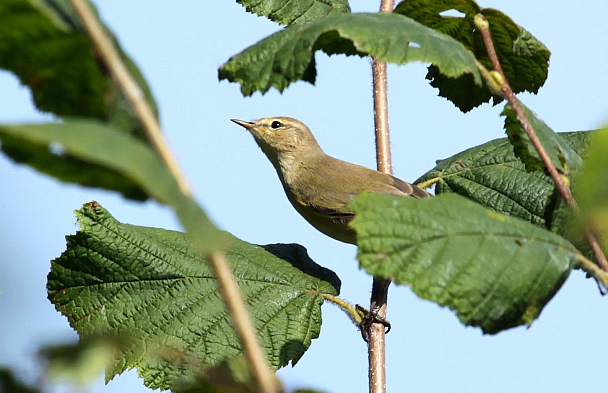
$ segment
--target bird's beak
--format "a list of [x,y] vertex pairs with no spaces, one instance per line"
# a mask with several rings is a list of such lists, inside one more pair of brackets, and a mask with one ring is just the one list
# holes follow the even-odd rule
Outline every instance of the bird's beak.
[[249,130],[254,127],[255,124],[252,122],[245,121],[236,119],[231,119],[231,121]]

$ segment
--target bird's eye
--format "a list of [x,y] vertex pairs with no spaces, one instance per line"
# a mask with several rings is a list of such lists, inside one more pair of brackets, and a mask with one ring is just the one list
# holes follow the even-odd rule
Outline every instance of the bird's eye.
[[283,126],[283,124],[279,121],[276,120],[272,122],[270,126],[271,126],[272,129],[277,129]]

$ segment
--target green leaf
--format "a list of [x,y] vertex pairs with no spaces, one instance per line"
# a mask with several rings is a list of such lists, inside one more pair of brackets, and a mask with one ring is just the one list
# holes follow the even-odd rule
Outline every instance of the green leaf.
[[295,1],[275,0],[237,0],[238,3],[246,7],[247,11],[265,17],[280,24],[286,25],[297,24],[305,24],[328,16],[346,13],[350,13],[350,7],[347,0],[299,0]]
[[[38,109],[63,117],[89,117],[104,121],[123,131],[144,140],[146,140],[138,121],[133,117],[129,106],[105,67],[100,61],[96,50],[83,30],[69,2],[54,0],[31,1],[25,0],[4,0],[0,9],[0,68],[14,73],[24,85],[30,88],[35,105]],[[156,110],[156,105],[149,88],[136,65],[120,48],[111,33],[106,29],[115,42],[117,48],[130,71],[142,89],[150,105]]]
[[[554,188],[553,180],[542,172],[528,172],[523,164],[515,155],[512,146],[507,138],[500,138],[466,150],[446,159],[439,160],[436,166],[414,182],[428,186],[435,183],[435,194],[456,193],[501,213],[520,218],[543,228],[550,228],[555,206],[553,198]],[[571,132],[558,134],[573,150],[580,154],[584,154],[590,142],[592,132]]]
[[[519,103],[527,119],[534,130],[554,166],[562,173],[569,175],[571,171],[575,171],[581,168],[583,164],[581,157],[557,134],[550,128],[533,112],[520,102]],[[514,148],[515,154],[525,165],[527,170],[532,171],[545,171],[545,166],[540,157],[520,123],[514,111],[510,105],[506,105],[501,115],[505,116],[505,129],[510,141]]]
[[[587,242],[573,226],[571,221],[571,213],[557,192],[552,179],[542,172],[529,172],[521,161],[514,154],[513,147],[505,137],[466,150],[449,158],[438,161],[438,165],[414,182],[425,187],[435,184],[435,194],[456,193],[501,213],[519,218],[563,236],[577,247],[579,251],[589,258],[594,259],[593,254]],[[558,134],[578,155],[585,156],[595,131],[571,132]],[[577,191],[575,186],[573,192]]]
[[455,77],[469,73],[476,83],[481,85],[481,80],[473,55],[454,39],[426,27],[408,18],[395,14],[362,14],[337,15],[325,18],[303,25],[292,25],[266,38],[233,57],[219,69],[219,79],[240,83],[242,92],[246,97],[257,91],[264,93],[273,87],[282,92],[290,83],[300,80],[314,83],[316,75],[314,54],[319,49],[330,55],[335,54],[357,55],[362,56],[371,55],[382,61],[399,64],[415,61],[431,62],[437,65],[446,76]]
[[[515,93],[526,91],[536,94],[547,78],[550,54],[549,50],[526,30],[516,24],[500,11],[492,9],[482,9],[472,0],[404,0],[396,7],[395,12],[409,17],[428,27],[449,35],[465,45],[486,68],[492,69],[481,35],[476,29],[473,19],[479,12],[487,18],[497,54],[506,77]],[[465,112],[493,99],[495,105],[503,99],[494,95],[484,86],[475,85],[469,74],[452,78],[434,65],[430,65],[427,79],[431,80],[431,85],[439,89],[439,95],[448,99]],[[456,10],[464,15],[460,17],[445,15],[446,11]]]
[[[0,149],[12,160],[17,163],[23,163],[41,172],[54,177],[63,182],[79,184],[88,187],[96,187],[119,192],[125,197],[134,200],[143,201],[149,198],[147,193],[134,181],[118,172],[76,157],[68,153],[63,153],[61,145],[48,140],[37,141],[29,137],[30,133],[45,132],[49,128],[53,128],[60,132],[64,129],[70,129],[78,126],[71,124],[28,124],[15,126],[5,125],[0,125]],[[81,129],[74,129],[74,133],[82,132],[97,141],[95,136],[89,133],[89,128],[85,126]]]
[[114,340],[98,338],[91,340],[82,340],[76,344],[46,346],[39,351],[39,355],[45,360],[46,366],[46,376],[51,380],[57,383],[67,382],[82,387],[84,387],[102,374],[105,368],[114,358],[120,344]]
[[603,251],[608,252],[608,183],[605,181],[607,173],[608,163],[608,128],[604,128],[596,133],[589,148],[589,154],[585,161],[585,167],[581,174],[575,179],[574,183],[576,186],[576,197],[581,210],[580,222],[585,226],[593,229],[601,243]]
[[[111,127],[98,122],[87,120],[72,120],[63,124],[53,123],[47,124],[0,127],[0,137],[5,149],[4,140],[9,141],[9,147],[13,146],[12,140],[24,141],[20,147],[30,145],[36,147],[34,153],[41,153],[42,157],[28,157],[40,171],[60,176],[64,165],[62,161],[80,162],[85,163],[84,169],[96,168],[93,172],[79,171],[83,176],[92,175],[105,171],[119,181],[125,181],[129,187],[139,187],[138,193],[149,195],[158,201],[173,206],[183,226],[193,236],[192,240],[204,251],[221,249],[226,243],[221,232],[215,228],[206,215],[194,201],[182,194],[174,178],[160,159],[148,145]],[[45,149],[59,153],[42,155]],[[67,177],[62,180],[75,180],[75,175],[71,178]],[[111,188],[112,184],[104,184],[100,186]],[[119,185],[115,186],[122,192],[126,193]]]
[[[83,338],[102,336],[127,337],[127,348],[108,370],[107,380],[129,368],[137,367],[148,387],[168,389],[171,382],[179,378],[192,376],[205,365],[215,365],[241,353],[239,341],[232,327],[231,322],[217,291],[216,282],[209,264],[183,233],[121,224],[93,201],[76,212],[81,230],[67,238],[67,250],[52,262],[47,285],[49,299]],[[340,283],[334,273],[314,263],[300,245],[281,244],[260,247],[233,238],[226,255],[253,318],[262,345],[272,366],[278,368],[291,362],[295,364],[319,333],[321,318],[322,293],[337,295]]]
[[518,219],[496,213],[457,195],[447,195],[421,199],[365,194],[355,199],[351,206],[356,214],[353,225],[357,232],[359,249],[358,258],[362,267],[375,277],[392,278],[398,284],[410,286],[417,295],[454,310],[463,324],[480,327],[485,333],[493,334],[523,324],[531,324],[566,279],[573,265],[577,251],[571,244],[559,236]]

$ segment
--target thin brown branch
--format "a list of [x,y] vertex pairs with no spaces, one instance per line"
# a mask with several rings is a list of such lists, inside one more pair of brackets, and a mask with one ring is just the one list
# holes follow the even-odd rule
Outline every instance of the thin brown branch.
[[[519,121],[529,138],[533,146],[539,155],[548,173],[553,180],[558,191],[569,207],[575,216],[579,216],[579,208],[573,196],[569,186],[552,162],[550,158],[526,116],[507,80],[502,69],[501,65],[494,47],[487,19],[482,14],[477,14],[474,19],[476,26],[480,32],[494,71],[498,72],[502,78],[501,91],[513,109]],[[587,239],[601,268],[608,273],[608,261],[605,256],[595,235],[590,228],[586,228],[584,232]]]
[[238,335],[243,346],[243,350],[255,379],[258,387],[257,391],[265,393],[274,393],[282,391],[279,381],[275,374],[269,367],[264,353],[258,341],[251,317],[243,300],[231,270],[225,258],[224,253],[216,252],[209,255],[219,287],[220,292],[228,309]]
[[181,170],[166,140],[162,134],[160,126],[154,113],[147,101],[143,92],[128,70],[114,46],[85,1],[81,0],[70,0],[73,6],[77,12],[86,30],[101,56],[106,66],[110,71],[116,82],[130,104],[136,116],[142,125],[150,142],[176,179],[183,195],[192,196],[191,188],[185,176]]
[[[163,135],[159,124],[141,89],[127,69],[110,40],[84,0],[71,0],[71,1],[91,39],[97,48],[103,61],[109,70],[133,109],[136,116],[141,123],[151,143],[176,179],[183,194],[192,198],[192,193],[186,178],[183,174],[172,151]],[[224,303],[228,309],[254,377],[257,383],[259,392],[268,393],[279,393],[282,389],[275,374],[269,366],[265,355],[258,342],[256,332],[245,304],[224,254],[220,252],[213,252],[207,256],[216,277]]]
[[[392,174],[392,167],[390,145],[390,135],[388,119],[387,72],[387,64],[372,58],[374,113],[377,167],[379,171]],[[385,325],[381,323],[372,323],[367,333],[368,341],[369,387],[369,393],[386,393],[386,356]],[[391,281],[374,278],[370,303],[370,312],[375,313],[381,319],[386,319],[388,291]],[[380,12],[392,12],[394,8],[394,0],[381,0]]]

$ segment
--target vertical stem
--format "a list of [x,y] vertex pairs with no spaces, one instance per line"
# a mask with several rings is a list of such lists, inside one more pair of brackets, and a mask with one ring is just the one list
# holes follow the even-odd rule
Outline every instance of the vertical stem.
[[[373,57],[372,64],[374,113],[377,167],[379,171],[392,174],[392,167],[390,145],[390,136],[388,118],[387,73],[387,65]],[[369,393],[386,393],[386,362],[385,351],[386,347],[385,334],[385,325],[373,322],[369,328],[368,339]],[[377,313],[378,317],[385,318],[387,306],[388,290],[391,281],[373,278],[370,306],[370,312]],[[394,0],[381,0],[380,12],[392,12],[394,7]]]
[[387,76],[387,64],[379,61],[374,57],[372,61],[373,85],[374,105],[375,134],[377,167],[378,171],[392,174],[392,167],[390,145],[390,134],[388,120]]

